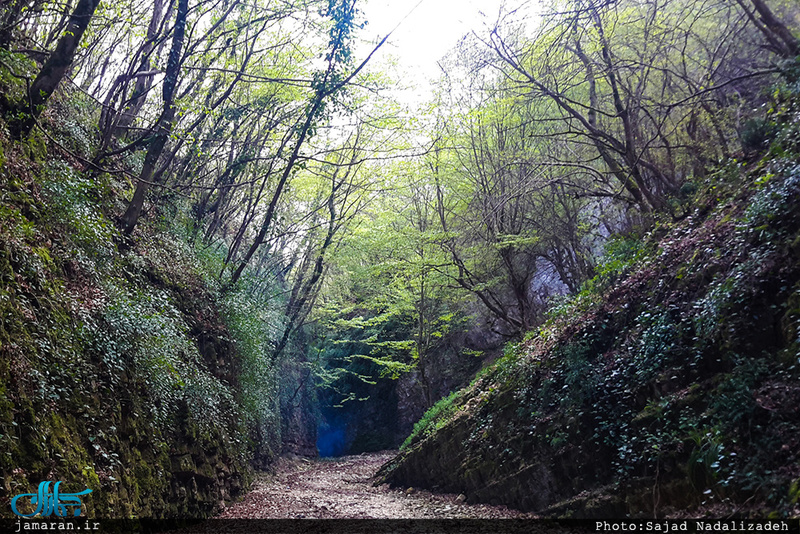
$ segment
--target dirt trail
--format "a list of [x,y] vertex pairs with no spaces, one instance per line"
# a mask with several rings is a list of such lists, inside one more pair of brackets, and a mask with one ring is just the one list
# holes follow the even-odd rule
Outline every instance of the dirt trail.
[[383,452],[328,459],[282,458],[277,464],[274,474],[261,474],[243,501],[232,505],[217,518],[224,519],[440,519],[473,518],[477,519],[524,518],[528,516],[502,506],[470,505],[461,502],[457,494],[436,494],[426,491],[391,489],[386,485],[373,487],[373,476],[380,466],[394,456],[394,451]]

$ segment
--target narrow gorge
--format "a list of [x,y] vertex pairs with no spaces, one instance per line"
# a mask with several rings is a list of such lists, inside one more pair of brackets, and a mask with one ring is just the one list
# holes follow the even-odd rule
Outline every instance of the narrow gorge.
[[558,519],[794,521],[800,514],[800,7],[780,0],[542,0],[538,2],[427,0],[404,5],[376,0],[119,0],[1,0],[0,16],[0,531],[96,518],[108,532],[155,532],[167,527],[236,532],[241,520],[289,521],[274,527],[301,529],[310,519],[367,531],[381,522],[402,531],[559,531]]

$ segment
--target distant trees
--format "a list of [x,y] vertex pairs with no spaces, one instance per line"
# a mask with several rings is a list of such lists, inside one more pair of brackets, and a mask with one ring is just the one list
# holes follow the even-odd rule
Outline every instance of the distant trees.
[[326,189],[319,187],[317,199],[319,208],[310,214],[304,239],[300,242],[301,250],[295,255],[292,267],[291,285],[286,302],[283,332],[274,347],[274,358],[280,357],[295,332],[303,326],[316,301],[322,285],[323,277],[327,270],[327,263],[347,231],[352,230],[351,226],[354,220],[360,213],[368,198],[366,187],[368,180],[359,172],[363,155],[361,131],[357,131],[349,138],[341,151],[333,152],[328,160],[315,165],[314,173]]
[[710,166],[738,151],[740,122],[761,102],[761,87],[775,72],[775,53],[788,58],[794,38],[767,10],[725,1],[610,2],[597,0],[574,0],[551,3],[529,37],[508,19],[500,22],[485,38],[466,39],[449,62],[429,127],[437,143],[415,176],[413,211],[420,214],[408,223],[437,253],[428,268],[481,303],[485,322],[500,336],[514,337],[541,322],[549,297],[558,292],[578,293],[584,281],[593,276],[595,259],[610,232],[629,230],[636,221],[646,222],[660,212],[679,217],[686,213],[685,183],[702,179]]
[[[761,103],[761,88],[775,71],[776,47],[765,45],[754,6],[749,15],[740,4],[724,1],[609,2],[596,0],[551,2],[530,37],[506,18],[483,38],[466,39],[444,65],[443,81],[425,120],[435,147],[411,168],[400,166],[393,172],[413,174],[411,182],[401,181],[394,206],[403,216],[404,230],[379,224],[395,252],[375,259],[376,265],[392,265],[389,272],[380,269],[383,290],[358,284],[354,299],[392,300],[397,306],[381,306],[379,317],[392,312],[418,318],[416,331],[406,324],[409,353],[421,355],[432,346],[425,330],[435,331],[436,307],[430,299],[454,303],[458,294],[470,295],[482,310],[473,319],[507,340],[541,323],[550,298],[556,293],[577,293],[594,272],[596,259],[608,234],[629,230],[663,213],[680,218],[688,209],[685,184],[700,180],[716,162],[737,152],[742,119]],[[394,345],[385,347],[384,357],[393,358]]]
[[792,59],[800,55],[800,41],[783,22],[773,12],[764,0],[736,0],[752,23],[764,36],[771,50],[784,58]]
[[[559,113],[563,129],[558,132],[584,154],[582,163],[590,166],[599,174],[612,178],[624,194],[644,212],[669,210],[670,199],[695,172],[702,172],[703,162],[714,161],[729,151],[736,138],[736,125],[726,111],[758,98],[751,79],[768,73],[769,54],[759,48],[751,16],[729,2],[701,3],[689,0],[637,4],[594,0],[581,0],[554,4],[531,41],[503,34],[504,28],[495,28],[486,43],[496,54],[509,91],[529,98],[549,101]],[[594,155],[583,150],[586,145],[594,147]]]
[[513,337],[539,323],[550,295],[566,290],[575,292],[592,271],[592,240],[591,199],[581,196],[587,181],[586,171],[578,166],[564,169],[552,163],[560,156],[561,143],[550,136],[552,123],[547,120],[548,109],[533,102],[495,92],[474,109],[449,124],[435,163],[431,160],[428,180],[435,195],[431,201],[436,227],[432,240],[446,256],[446,266],[438,268],[455,286],[472,294],[482,303],[488,313],[488,323],[498,335]]

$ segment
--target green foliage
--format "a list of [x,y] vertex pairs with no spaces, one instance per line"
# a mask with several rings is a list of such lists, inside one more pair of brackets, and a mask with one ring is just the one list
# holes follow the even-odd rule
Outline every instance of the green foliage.
[[422,418],[415,424],[412,432],[401,445],[400,450],[404,450],[441,428],[447,423],[459,407],[459,403],[457,402],[460,398],[459,392],[455,391],[449,395],[441,399],[425,412]]
[[77,255],[86,255],[95,261],[101,262],[108,261],[116,251],[114,240],[118,235],[118,231],[101,209],[98,201],[104,194],[103,187],[77,171],[62,161],[52,160],[46,169],[46,178],[43,185],[43,191],[47,198],[50,208],[48,212],[52,224],[62,226],[66,229],[67,235],[76,248],[72,252]]
[[2,93],[3,104],[7,105],[12,105],[22,100],[25,94],[25,84],[20,82],[19,76],[31,77],[35,75],[36,67],[34,60],[30,58],[27,54],[19,52],[13,52],[0,46],[0,93]]
[[630,354],[634,357],[632,364],[635,368],[629,376],[630,381],[644,385],[648,383],[664,370],[675,354],[681,340],[680,325],[676,325],[670,318],[667,312],[643,311],[636,320],[639,333],[634,345],[629,347]]
[[[236,286],[224,290],[220,288],[219,274],[224,268],[225,248],[195,241],[188,213],[178,204],[176,216],[161,221],[166,227],[165,239],[169,242],[154,243],[149,247],[150,257],[160,260],[162,269],[180,279],[182,268],[171,260],[177,255],[183,256],[210,291],[209,296],[220,310],[220,318],[227,329],[225,335],[235,353],[237,389],[231,393],[235,399],[235,418],[247,432],[247,443],[260,462],[273,460],[281,451],[281,426],[280,397],[294,387],[290,383],[279,379],[282,362],[275,359],[274,348],[284,329],[286,292],[280,284],[259,279],[247,271]],[[191,287],[180,287],[184,292]]]
[[739,133],[742,146],[746,152],[759,152],[768,148],[771,141],[775,136],[778,130],[777,124],[767,119],[761,118],[753,118],[746,121]]
[[576,314],[583,314],[597,305],[599,301],[598,296],[594,289],[586,289],[574,295],[555,296],[551,298],[546,313],[547,321],[537,334],[527,334],[532,337],[539,336],[547,336],[547,332],[549,327]]
[[[510,372],[511,373],[515,372],[516,365],[515,365],[524,353],[524,344],[520,343],[510,342],[503,346],[503,356],[496,360],[491,367],[493,375],[495,373],[502,377],[508,377]],[[482,371],[487,372],[488,368]]]
[[554,324],[573,316],[583,314],[597,304],[603,292],[617,282],[635,266],[639,264],[651,251],[642,238],[635,234],[613,235],[604,243],[604,254],[598,259],[594,276],[583,283],[579,292],[573,295],[558,296],[551,298],[546,311],[547,322],[545,326]]
[[697,430],[689,433],[694,446],[688,460],[688,473],[692,484],[697,491],[710,494],[712,490],[707,488],[716,484],[720,477],[721,468],[726,459],[724,451],[723,438],[718,430]]
[[757,386],[768,373],[769,369],[765,360],[742,356],[735,354],[731,356],[735,366],[732,372],[725,376],[714,392],[714,397],[709,406],[710,411],[718,426],[732,433],[752,427],[756,406],[753,393]]
[[54,129],[51,135],[55,136],[61,144],[77,155],[84,158],[92,158],[97,136],[98,105],[90,96],[83,93],[74,93],[54,111],[58,116],[53,125]]
[[719,280],[712,284],[704,297],[697,301],[696,306],[699,312],[694,317],[695,326],[697,333],[697,341],[701,344],[713,339],[719,330],[724,327],[723,318],[734,303],[735,299],[741,295],[737,279],[732,277]]
[[800,123],[797,119],[797,115],[800,104],[798,97],[800,93],[800,62],[796,59],[784,61],[780,64],[783,83],[777,84],[772,95],[771,107],[768,111],[768,117],[778,125],[776,134],[769,148],[768,158],[784,158],[789,161],[793,160],[800,151]]
[[560,397],[560,404],[566,408],[574,408],[588,402],[595,397],[597,383],[592,364],[593,348],[590,342],[584,340],[569,343],[558,351],[556,357],[559,361],[558,366],[559,370],[557,383],[562,386],[560,392],[552,392]]
[[155,423],[165,426],[173,425],[182,402],[189,406],[189,415],[206,433],[217,425],[216,421],[225,420],[231,416],[230,411],[233,407],[233,394],[229,388],[213,377],[202,361],[195,344],[188,336],[179,311],[175,308],[167,292],[157,291],[107,293],[109,302],[104,311],[103,319],[109,330],[108,336],[97,336],[93,341],[96,350],[103,355],[103,362],[110,369],[123,370],[127,359],[133,364],[134,379],[141,380],[148,390],[146,410]]
[[275,296],[268,293],[258,296],[251,294],[245,282],[236,289],[225,294],[223,302],[223,317],[233,339],[241,366],[240,382],[241,392],[242,413],[248,426],[255,431],[254,436],[263,441],[256,446],[266,448],[268,457],[277,455],[281,449],[281,428],[279,400],[279,382],[278,371],[280,362],[276,362],[273,356],[273,348],[278,336],[282,331],[282,319]]
[[769,241],[777,237],[776,232],[780,230],[785,218],[792,216],[791,211],[795,207],[797,194],[800,190],[800,166],[791,161],[782,165],[777,161],[772,167],[786,178],[779,180],[770,180],[775,177],[775,173],[767,173],[759,177],[758,183],[761,187],[751,199],[745,211],[741,225],[741,229],[764,241]]
[[329,50],[326,60],[343,66],[351,63],[351,50],[349,44],[353,30],[358,27],[355,23],[355,19],[359,12],[354,6],[352,2],[345,0],[328,0],[328,5],[325,15],[331,19],[333,25],[329,32],[330,39],[328,44]]
[[596,268],[596,276],[586,284],[588,289],[606,287],[618,280],[643,259],[651,251],[639,235],[632,233],[625,235],[612,235],[604,245],[604,253],[598,261]]
[[316,379],[317,388],[331,389],[340,400],[334,404],[340,406],[345,402],[364,396],[361,383],[374,385],[379,377],[395,380],[416,367],[417,361],[413,356],[415,343],[407,338],[413,329],[406,316],[391,311],[368,318],[358,316],[347,319],[337,315],[323,316],[316,334],[320,338],[319,349],[320,365]]

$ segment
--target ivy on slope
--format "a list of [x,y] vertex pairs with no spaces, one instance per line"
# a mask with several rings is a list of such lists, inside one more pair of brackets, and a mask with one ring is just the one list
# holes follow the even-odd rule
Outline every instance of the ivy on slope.
[[[236,334],[224,323],[218,290],[208,284],[207,266],[164,220],[152,219],[128,250],[119,251],[120,237],[108,214],[115,211],[119,185],[109,177],[80,174],[68,159],[59,158],[57,149],[36,136],[23,144],[11,143],[5,133],[0,134],[0,279],[0,507],[4,516],[10,514],[9,500],[18,493],[33,493],[41,480],[61,480],[69,490],[93,489],[84,499],[84,515],[99,517],[194,517],[210,515],[248,486],[254,453],[252,426],[256,404],[272,394],[245,382],[262,371],[250,358],[236,358]],[[279,429],[268,454],[275,454]],[[264,417],[275,419],[275,409]]]
[[660,222],[645,237],[624,236],[612,241],[598,274],[579,294],[554,305],[546,324],[506,350],[507,355],[468,386],[432,409],[406,443],[406,451],[382,469],[383,480],[397,484],[431,486],[465,494],[472,501],[495,501],[551,515],[594,516],[639,515],[648,517],[692,513],[789,516],[800,513],[800,273],[800,129],[796,95],[790,95],[770,114],[772,142],[763,158],[748,165],[733,160],[696,184],[695,211],[681,222]]

